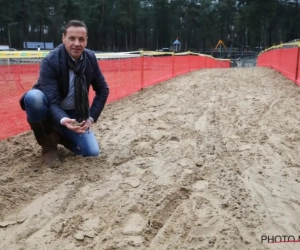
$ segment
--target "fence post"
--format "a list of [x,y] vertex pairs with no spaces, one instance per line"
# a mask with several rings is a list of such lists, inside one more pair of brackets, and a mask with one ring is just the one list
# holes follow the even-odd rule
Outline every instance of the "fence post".
[[191,58],[190,51],[188,51],[188,72],[192,71],[191,70]]
[[175,75],[175,54],[176,53],[172,52],[172,75],[173,79]]
[[141,58],[140,56],[141,60],[140,58],[141,64],[141,89],[145,88],[144,87],[144,57],[143,50],[141,50]]
[[24,88],[21,81],[21,72],[18,72],[17,77],[18,75],[18,79],[17,79],[19,90],[24,91]]
[[298,70],[300,66],[299,64],[300,56],[299,57],[300,51],[300,42],[298,42],[298,47],[297,58],[296,67],[295,82],[297,85],[298,74],[299,70]]
[[280,44],[280,48],[279,59],[279,67],[282,72],[282,62],[283,50],[284,48],[282,44]]

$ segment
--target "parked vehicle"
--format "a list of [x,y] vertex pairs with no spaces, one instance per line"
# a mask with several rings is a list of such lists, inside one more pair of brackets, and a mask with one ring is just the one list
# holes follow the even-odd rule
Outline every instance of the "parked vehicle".
[[17,49],[11,48],[7,45],[0,45],[0,51],[17,51],[15,50]]

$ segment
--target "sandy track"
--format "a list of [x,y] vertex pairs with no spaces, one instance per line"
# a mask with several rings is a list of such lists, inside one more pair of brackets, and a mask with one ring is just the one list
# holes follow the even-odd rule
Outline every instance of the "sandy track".
[[272,244],[261,244],[261,235],[300,235],[300,196],[299,191],[300,141],[300,88],[273,70],[260,68],[230,69],[196,71],[144,90],[123,100],[107,105],[100,120],[93,128],[102,147],[102,155],[98,158],[80,158],[60,147],[63,163],[59,169],[52,170],[41,166],[38,148],[31,132],[26,133],[0,142],[1,175],[0,180],[0,249],[10,250],[23,249],[38,250],[111,249],[191,249],[299,249],[300,243]]

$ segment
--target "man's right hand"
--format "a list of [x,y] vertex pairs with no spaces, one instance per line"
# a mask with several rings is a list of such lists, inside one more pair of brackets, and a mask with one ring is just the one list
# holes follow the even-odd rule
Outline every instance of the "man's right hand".
[[86,132],[83,127],[85,123],[85,121],[81,122],[82,123],[77,123],[75,119],[65,118],[63,118],[61,124],[71,130],[77,133],[82,134]]

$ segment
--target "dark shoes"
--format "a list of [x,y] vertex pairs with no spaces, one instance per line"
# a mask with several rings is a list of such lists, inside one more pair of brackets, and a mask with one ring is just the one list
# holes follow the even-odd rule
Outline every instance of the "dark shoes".
[[52,128],[52,123],[47,119],[37,122],[29,122],[30,125],[32,129],[36,139],[39,145],[41,146],[42,150],[42,157],[43,163],[47,166],[51,168],[59,167],[61,163],[60,159],[59,158],[58,151],[57,147],[59,138]]
[[53,151],[45,152],[42,150],[42,159],[44,164],[48,167],[52,168],[56,168],[60,166],[61,165],[61,161],[59,157],[58,152],[57,150]]
[[56,137],[53,132],[51,134],[45,135],[43,139],[41,139],[37,140],[40,145],[41,145],[42,149],[42,157],[43,163],[47,166],[51,168],[55,168],[60,166],[61,162],[61,161],[58,154],[57,143]]

